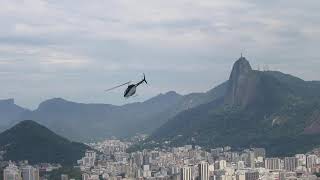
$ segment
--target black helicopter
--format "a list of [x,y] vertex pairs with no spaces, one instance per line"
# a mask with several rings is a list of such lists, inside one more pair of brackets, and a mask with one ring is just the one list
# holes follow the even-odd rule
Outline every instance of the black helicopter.
[[145,78],[145,74],[143,74],[143,79],[139,82],[135,84],[130,84],[132,82],[130,81],[120,85],[106,90],[107,91],[109,91],[120,87],[125,85],[129,84],[127,88],[124,93],[124,97],[127,98],[128,98],[132,96],[136,93],[136,88],[143,83],[144,83],[148,84]]

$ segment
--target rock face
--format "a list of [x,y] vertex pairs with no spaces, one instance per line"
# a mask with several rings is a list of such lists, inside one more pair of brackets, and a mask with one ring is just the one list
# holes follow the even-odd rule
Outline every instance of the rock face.
[[146,144],[148,146],[154,142],[158,144],[169,141],[171,146],[179,146],[185,144],[192,143],[209,148],[219,147],[227,145],[234,147],[244,148],[250,146],[267,148],[270,155],[282,156],[286,156],[299,153],[304,153],[320,145],[320,86],[319,82],[309,82],[293,76],[279,72],[273,71],[257,71],[252,69],[248,61],[243,56],[235,62],[226,88],[227,90],[222,98],[217,98],[206,104],[201,105],[182,112],[172,118],[152,134],[149,140]]
[[250,102],[254,100],[254,98],[256,90],[256,79],[252,69],[249,62],[245,57],[242,57],[236,61],[234,65],[229,79],[229,83],[226,95],[225,96],[225,104],[231,105],[232,106],[236,105],[241,106],[245,106],[249,104]]

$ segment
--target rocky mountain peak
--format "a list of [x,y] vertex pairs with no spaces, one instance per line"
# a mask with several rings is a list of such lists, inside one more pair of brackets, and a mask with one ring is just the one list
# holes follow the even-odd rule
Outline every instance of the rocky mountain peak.
[[248,60],[244,57],[240,57],[234,64],[233,67],[229,80],[236,80],[241,78],[241,76],[245,76],[249,74],[252,70],[251,66]]
[[255,92],[255,81],[253,75],[252,77],[253,71],[249,62],[246,58],[241,56],[234,64],[232,70],[229,80],[229,84],[225,98],[225,103],[229,105],[237,105],[244,106],[249,104],[249,103],[252,99]]

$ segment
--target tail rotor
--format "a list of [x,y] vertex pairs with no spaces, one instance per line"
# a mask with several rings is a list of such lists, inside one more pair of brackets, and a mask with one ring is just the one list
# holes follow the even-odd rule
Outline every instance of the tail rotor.
[[146,81],[145,74],[143,72],[143,83],[144,81],[147,85],[149,83]]

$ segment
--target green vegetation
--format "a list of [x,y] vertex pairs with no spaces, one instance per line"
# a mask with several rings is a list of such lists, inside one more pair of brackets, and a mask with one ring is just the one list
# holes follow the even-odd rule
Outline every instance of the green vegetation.
[[44,162],[53,163],[58,163],[64,165],[71,165],[76,163],[76,161],[82,157],[88,147],[85,145],[80,143],[72,142],[54,133],[45,127],[40,125],[33,121],[27,120],[28,121],[23,121],[18,124],[10,129],[0,134],[0,144],[1,150],[6,151],[4,156],[4,160],[11,160],[15,161],[24,160],[28,160],[32,164]]
[[320,145],[319,133],[310,133],[306,132],[306,128],[310,126],[313,122],[320,120],[316,112],[320,112],[320,87],[319,83],[311,82],[307,82],[289,75],[283,74],[279,72],[265,72],[253,71],[250,76],[255,76],[255,80],[253,86],[257,88],[253,92],[254,100],[245,106],[229,106],[225,104],[223,98],[215,100],[210,103],[185,111],[179,114],[157,130],[147,141],[133,147],[132,150],[148,147],[157,146],[157,143],[161,144],[166,141],[170,141],[169,145],[174,146],[186,144],[197,144],[209,148],[227,145],[237,148],[241,148],[253,146],[267,148],[269,155],[274,155],[283,156],[295,153],[305,152]]
[[59,169],[53,171],[47,174],[48,179],[61,179],[61,175],[64,174],[68,175],[69,179],[72,178],[76,180],[81,180],[82,178],[82,174],[79,168],[72,167],[68,166],[64,167],[63,167]]

